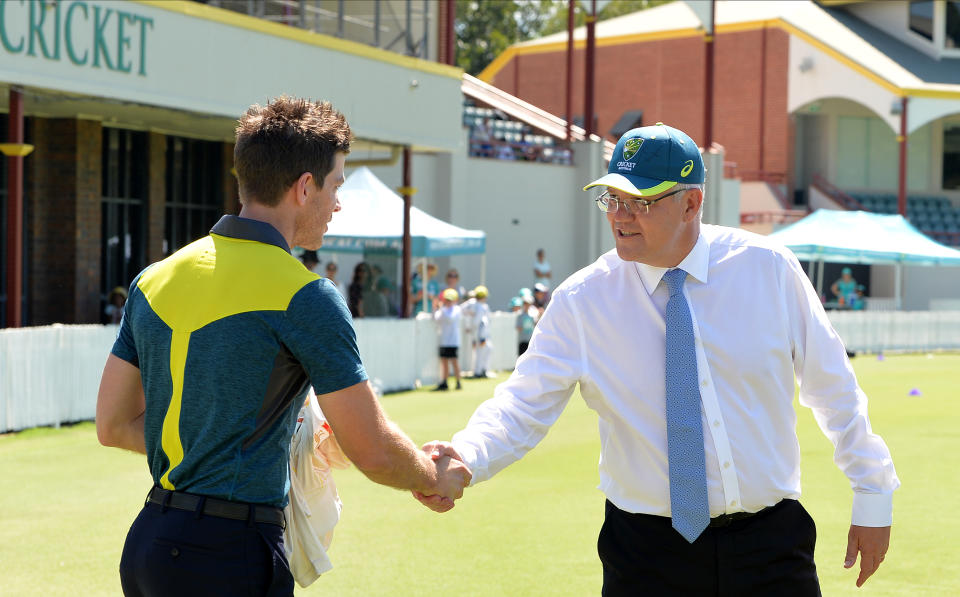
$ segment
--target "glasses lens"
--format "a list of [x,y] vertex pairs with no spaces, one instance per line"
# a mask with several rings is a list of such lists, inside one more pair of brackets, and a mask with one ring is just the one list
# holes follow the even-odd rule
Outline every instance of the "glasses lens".
[[600,210],[606,213],[616,210],[617,203],[608,192],[605,192],[596,198],[597,205]]

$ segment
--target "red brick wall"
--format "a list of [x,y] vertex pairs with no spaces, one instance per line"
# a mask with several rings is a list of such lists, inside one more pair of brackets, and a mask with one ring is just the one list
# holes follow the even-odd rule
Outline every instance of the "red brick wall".
[[165,230],[166,176],[166,157],[167,139],[165,135],[154,132],[148,132],[148,162],[147,226],[146,253],[146,259],[149,264],[163,259],[162,249]]
[[31,203],[31,258],[30,269],[31,325],[41,325],[58,322],[69,323],[99,323],[99,298],[101,229],[101,126],[98,121],[36,118],[34,122],[34,167],[29,196]]
[[[789,126],[787,110],[787,87],[788,33],[772,27],[765,32],[766,44],[764,53],[764,32],[760,30],[726,33],[717,36],[715,50],[713,138],[727,149],[727,160],[737,162],[739,170],[786,173],[789,163]],[[599,132],[606,136],[624,111],[642,109],[644,126],[661,121],[683,130],[699,143],[704,143],[705,48],[701,36],[596,47],[595,102]],[[494,77],[494,85],[558,116],[565,116],[565,88],[566,52],[560,51],[516,56]],[[584,50],[576,50],[574,57],[573,88],[573,115],[584,113]],[[761,163],[761,115],[763,120],[763,158]]]

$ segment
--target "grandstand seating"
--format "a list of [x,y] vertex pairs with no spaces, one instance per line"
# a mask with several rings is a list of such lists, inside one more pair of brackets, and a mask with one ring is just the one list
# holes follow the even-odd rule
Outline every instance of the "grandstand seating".
[[[937,241],[949,245],[960,246],[960,206],[955,206],[949,198],[941,196],[916,195],[907,197],[907,219],[918,229]],[[894,214],[898,213],[897,195],[890,193],[852,192],[847,193],[859,202],[865,210],[877,213]]]
[[[571,151],[565,147],[559,147],[556,139],[549,135],[540,134],[530,126],[522,122],[505,118],[502,113],[490,108],[466,104],[463,111],[463,125],[471,131],[470,155],[474,157],[488,157],[504,159],[504,155],[514,155],[513,159],[571,165]],[[477,128],[486,121],[491,142],[478,142],[475,138]],[[503,147],[509,148],[505,154]]]

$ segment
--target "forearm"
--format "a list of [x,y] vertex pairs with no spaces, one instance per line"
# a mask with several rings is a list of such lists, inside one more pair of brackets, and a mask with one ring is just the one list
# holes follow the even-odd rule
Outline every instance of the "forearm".
[[105,446],[122,448],[145,454],[144,422],[145,400],[139,369],[130,363],[112,354],[108,358],[102,377],[97,399],[96,416],[96,425],[98,440]]
[[404,490],[415,490],[427,495],[437,493],[438,479],[436,468],[429,456],[416,447],[414,443],[392,422],[386,421],[382,434],[381,447],[376,458],[356,465],[371,480],[380,484]]
[[132,420],[124,422],[114,422],[102,425],[98,420],[97,425],[98,438],[101,444],[108,447],[113,447],[130,450],[138,453],[145,454],[144,413],[142,413]]

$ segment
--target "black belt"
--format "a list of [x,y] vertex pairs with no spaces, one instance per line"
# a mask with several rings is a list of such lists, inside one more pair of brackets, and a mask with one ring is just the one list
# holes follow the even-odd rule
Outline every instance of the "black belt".
[[285,527],[285,520],[283,512],[280,508],[239,502],[235,502],[182,492],[171,491],[158,487],[153,487],[147,497],[146,502],[180,510],[196,512],[205,515],[236,520],[247,521],[252,520],[258,523],[267,523]]
[[756,512],[738,512],[720,515],[711,519],[708,526],[715,528],[728,526],[734,522],[741,520],[747,519],[772,510],[785,503],[787,500],[783,500],[775,505],[764,508]]

